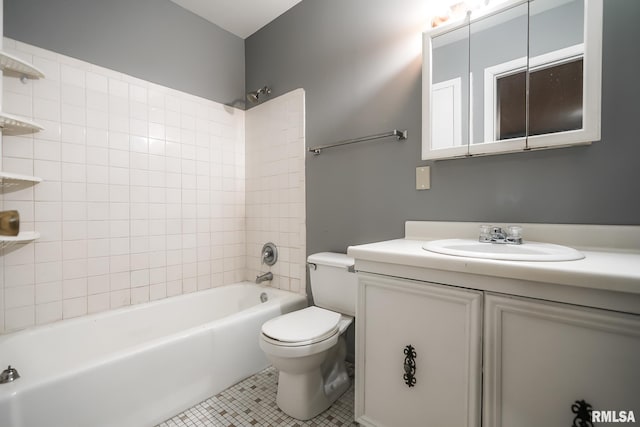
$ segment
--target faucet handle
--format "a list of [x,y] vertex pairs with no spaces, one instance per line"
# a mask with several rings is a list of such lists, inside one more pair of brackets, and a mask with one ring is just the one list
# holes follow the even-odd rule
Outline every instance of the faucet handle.
[[261,255],[261,263],[270,266],[272,266],[276,263],[278,255],[277,248],[275,244],[271,242],[263,244]]
[[523,228],[519,226],[511,225],[507,227],[507,239],[509,243],[518,244],[522,244],[523,240],[522,238],[522,234]]
[[491,230],[492,226],[487,224],[481,224],[479,227],[479,242],[490,242],[491,240]]

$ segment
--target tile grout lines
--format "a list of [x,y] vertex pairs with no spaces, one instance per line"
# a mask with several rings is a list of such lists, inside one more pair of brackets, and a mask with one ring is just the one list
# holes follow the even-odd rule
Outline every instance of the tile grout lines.
[[270,367],[237,384],[167,420],[156,427],[270,427],[288,426],[293,427],[329,427],[354,426],[358,425],[353,420],[353,386],[327,410],[311,420],[301,421],[292,418],[285,414],[277,407],[276,398],[278,372],[274,367]]

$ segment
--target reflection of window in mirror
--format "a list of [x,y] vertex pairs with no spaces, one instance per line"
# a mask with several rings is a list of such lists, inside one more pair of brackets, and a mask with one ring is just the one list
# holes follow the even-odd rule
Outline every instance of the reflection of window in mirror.
[[549,67],[530,71],[529,80],[529,135],[538,135],[550,133],[582,129],[583,99],[583,61],[581,57],[580,59]]
[[[529,78],[529,135],[538,135],[550,133],[582,129],[583,91],[583,60],[581,58],[555,65],[539,67],[531,70]],[[526,107],[526,96],[525,87],[526,71],[502,76],[496,78],[496,121],[497,139],[506,139],[526,136],[526,123],[524,111]]]
[[526,71],[516,73],[496,78],[496,106],[497,110],[496,115],[496,120],[497,140],[522,137],[526,136]]

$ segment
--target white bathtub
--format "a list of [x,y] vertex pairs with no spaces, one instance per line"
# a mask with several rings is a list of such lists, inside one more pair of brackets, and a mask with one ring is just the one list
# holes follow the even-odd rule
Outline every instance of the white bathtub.
[[[154,425],[268,366],[268,362],[257,344],[261,326],[267,319],[306,306],[306,297],[294,293],[261,287],[250,283],[241,283],[29,329],[0,337],[0,371],[10,365],[19,371],[21,378],[11,383],[0,384],[0,427],[140,427]],[[260,303],[261,292],[268,293],[268,302]]]

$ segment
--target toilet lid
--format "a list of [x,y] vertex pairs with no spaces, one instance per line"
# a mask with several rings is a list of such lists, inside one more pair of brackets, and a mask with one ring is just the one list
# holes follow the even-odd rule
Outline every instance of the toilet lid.
[[338,324],[341,318],[340,314],[332,311],[313,306],[307,308],[289,313],[270,320],[264,323],[262,327],[262,333],[271,338],[283,342],[294,343],[311,341],[312,342],[320,338],[324,339],[334,334],[338,329]]

